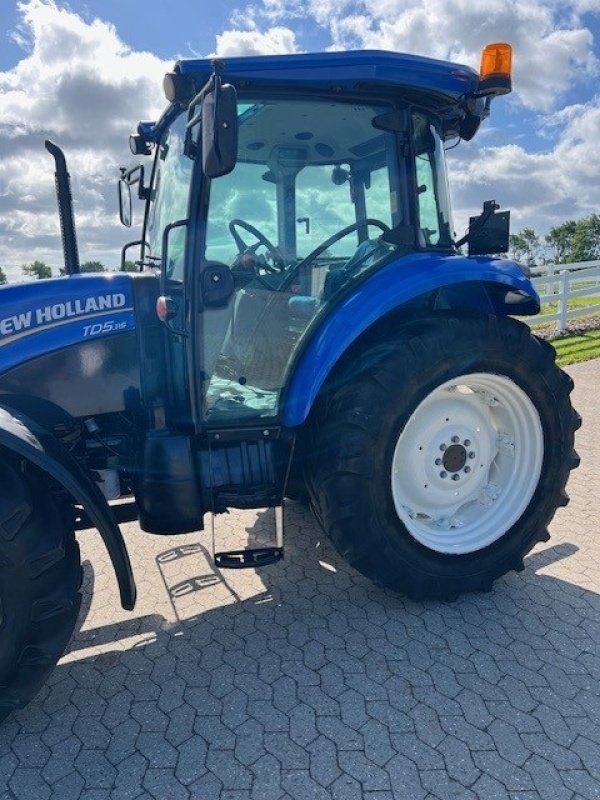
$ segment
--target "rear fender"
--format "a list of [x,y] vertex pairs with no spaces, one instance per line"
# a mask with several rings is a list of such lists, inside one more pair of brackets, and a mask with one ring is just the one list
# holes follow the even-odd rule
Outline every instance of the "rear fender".
[[539,313],[539,298],[533,286],[518,264],[504,259],[474,258],[452,255],[443,256],[421,253],[404,257],[389,264],[357,284],[324,317],[317,321],[311,336],[292,368],[283,402],[283,422],[286,427],[295,427],[305,422],[316,398],[327,377],[343,355],[364,332],[384,317],[421,297],[436,293],[436,308],[451,308],[505,316],[510,314],[529,315]]
[[25,416],[0,406],[0,446],[39,468],[49,475],[67,490],[75,502],[83,507],[92,523],[98,530],[105,544],[115,570],[123,608],[130,610],[134,608],[136,600],[136,589],[129,558],[120,530],[100,489],[78,463],[47,430]]

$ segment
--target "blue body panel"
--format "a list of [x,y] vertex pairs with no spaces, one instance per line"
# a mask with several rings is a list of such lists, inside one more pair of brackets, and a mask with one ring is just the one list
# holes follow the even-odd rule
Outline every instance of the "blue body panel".
[[[225,80],[247,81],[252,85],[266,84],[273,86],[322,88],[337,87],[351,91],[359,84],[374,83],[421,89],[447,95],[455,99],[477,89],[479,81],[479,75],[470,67],[414,55],[374,50],[331,52],[288,55],[229,58],[223,59]],[[176,71],[197,75],[200,83],[206,82],[212,73],[212,60],[180,60],[176,66]]]
[[[449,62],[407,54],[374,50],[228,58],[222,59],[224,80],[242,86],[246,90],[270,88],[297,90],[306,88],[307,92],[331,90],[341,94],[359,91],[364,94],[379,87],[406,89],[423,93],[423,101],[426,105],[425,96],[433,94],[442,98],[446,105],[442,110],[437,103],[439,113],[450,119],[460,114],[459,103],[463,98],[476,92],[479,85],[479,74],[470,67]],[[184,59],[176,63],[174,71],[192,77],[198,91],[212,75],[212,60]],[[139,131],[149,140],[157,141],[181,107],[170,105],[156,124],[145,122],[140,124]],[[483,100],[473,100],[480,112],[483,108]]]
[[117,274],[84,274],[0,287],[0,374],[29,360],[80,342],[135,330],[135,324],[132,279],[126,275]]
[[[539,299],[531,283],[517,265],[507,260],[487,258],[469,258],[453,255],[442,256],[429,253],[415,254],[396,260],[357,285],[322,321],[300,356],[288,381],[284,402],[283,425],[291,428],[301,425],[306,419],[322,385],[342,355],[363,332],[389,312],[419,296],[436,289],[462,285],[468,289],[468,283],[481,282],[500,284],[508,290],[521,292],[532,299],[519,313],[538,313]],[[476,311],[477,294],[473,294],[468,307]],[[492,311],[489,306],[477,309],[483,312]]]

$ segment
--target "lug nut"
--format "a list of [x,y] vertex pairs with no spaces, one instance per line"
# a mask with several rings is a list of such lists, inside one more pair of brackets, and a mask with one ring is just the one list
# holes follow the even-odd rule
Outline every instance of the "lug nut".
[[445,478],[447,477],[447,472],[443,471],[441,472],[440,473],[440,477],[444,479]]
[[468,455],[469,459],[474,459],[476,454],[474,453],[476,452],[471,451]]
[[442,459],[438,458],[436,458],[435,461],[435,465],[439,466],[440,465],[442,464]]
[[464,441],[464,445],[465,447],[469,447],[471,445],[471,441],[469,439],[465,439]]
[[447,449],[447,445],[444,443],[440,445],[440,451],[445,451]]
[[451,443],[458,443],[460,441],[458,436],[453,436],[451,440],[453,442]]
[[452,475],[452,479],[453,481],[457,481],[460,479],[460,475],[457,473],[456,473]]
[[466,473],[470,473],[471,469],[469,466],[465,466],[464,471]]

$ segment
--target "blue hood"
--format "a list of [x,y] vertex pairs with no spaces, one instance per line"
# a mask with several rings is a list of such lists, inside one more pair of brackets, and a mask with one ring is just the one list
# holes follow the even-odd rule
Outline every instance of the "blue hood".
[[135,326],[132,279],[124,274],[98,274],[77,275],[0,287],[0,374],[28,360],[80,342],[134,330]]

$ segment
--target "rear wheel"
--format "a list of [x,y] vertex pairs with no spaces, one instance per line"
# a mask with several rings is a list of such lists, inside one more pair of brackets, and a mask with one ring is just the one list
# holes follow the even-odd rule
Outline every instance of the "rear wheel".
[[1,461],[0,466],[0,722],[14,709],[22,707],[36,694],[66,648],[76,622],[80,605],[81,569],[79,551],[74,535],[72,524],[54,501],[40,476],[36,476],[35,489],[32,476],[25,477],[16,464]]
[[557,508],[568,501],[564,489],[570,470],[579,463],[573,448],[574,432],[580,421],[570,404],[571,379],[554,364],[554,348],[532,336],[525,325],[510,319],[469,315],[439,314],[407,323],[393,340],[367,350],[336,378],[336,385],[322,403],[312,427],[313,438],[308,477],[311,500],[321,524],[343,556],[362,573],[382,584],[413,597],[454,598],[463,591],[488,590],[495,579],[512,569],[522,570],[524,556],[537,541],[548,540],[547,526]]

